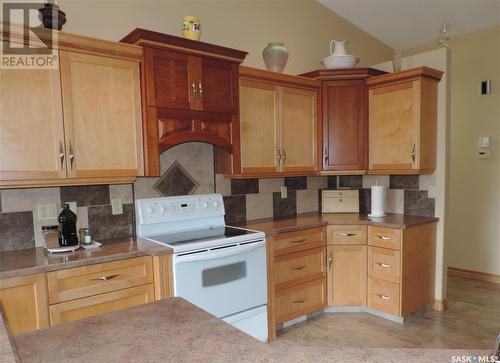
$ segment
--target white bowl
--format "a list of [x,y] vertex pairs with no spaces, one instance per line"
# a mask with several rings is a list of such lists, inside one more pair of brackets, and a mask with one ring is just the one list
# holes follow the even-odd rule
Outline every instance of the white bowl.
[[359,58],[353,55],[332,55],[322,59],[321,63],[323,64],[326,69],[347,69],[354,68],[359,61]]

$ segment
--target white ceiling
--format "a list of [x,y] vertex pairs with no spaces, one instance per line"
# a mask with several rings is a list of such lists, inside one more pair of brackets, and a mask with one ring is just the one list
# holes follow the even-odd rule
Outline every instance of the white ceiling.
[[446,21],[450,23],[450,37],[476,31],[486,27],[500,23],[500,0],[317,0],[321,3],[342,17],[394,49],[405,49],[436,42],[441,24]]

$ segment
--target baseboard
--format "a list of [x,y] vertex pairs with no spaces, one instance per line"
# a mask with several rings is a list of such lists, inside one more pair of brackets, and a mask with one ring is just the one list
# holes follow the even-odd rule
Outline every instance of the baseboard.
[[448,274],[452,276],[456,276],[468,278],[482,281],[491,282],[495,283],[500,284],[500,275],[491,274],[480,272],[462,269],[458,268],[448,267]]
[[437,298],[434,302],[433,307],[434,310],[439,311],[446,311],[448,308],[447,300],[446,299],[442,300],[437,300]]

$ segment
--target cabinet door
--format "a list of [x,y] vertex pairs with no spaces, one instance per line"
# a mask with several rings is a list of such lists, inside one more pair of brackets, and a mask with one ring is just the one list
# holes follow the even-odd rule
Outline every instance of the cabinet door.
[[61,71],[65,130],[68,155],[68,174],[70,178],[103,177],[132,177],[138,175],[142,156],[139,68],[136,62],[107,58],[98,56],[66,52],[61,52]]
[[366,306],[367,264],[367,247],[360,245],[335,245],[333,246],[328,246],[328,261],[327,284],[328,306]]
[[323,83],[323,170],[361,170],[366,169],[365,163],[366,157],[367,125],[365,107],[365,89],[364,80],[350,80],[346,81],[328,81]]
[[189,110],[198,108],[198,88],[197,77],[198,67],[197,62],[198,58],[184,54],[157,49],[145,48],[144,50],[146,86],[146,101],[148,106],[152,106],[176,109]]
[[59,70],[10,70],[0,69],[0,180],[18,180],[66,178],[66,168],[63,161],[64,155],[64,137],[62,113]]
[[47,297],[47,288],[45,274],[36,274],[0,280],[0,301],[6,314],[7,322],[13,335],[42,328],[49,326],[48,302]]
[[241,149],[241,163],[243,173],[276,172],[278,165],[277,145],[278,123],[278,88],[274,84],[243,79],[240,82],[240,123],[241,131],[240,135]]
[[317,99],[318,95],[316,91],[287,87],[280,87],[281,129],[280,143],[284,160],[282,163],[283,167],[283,171],[307,171],[316,170],[317,134]]
[[414,81],[369,90],[369,151],[370,159],[369,164],[370,170],[410,170],[417,168],[416,151],[416,145],[418,136],[419,98],[420,88],[418,82]]
[[238,65],[230,62],[204,58],[200,58],[201,75],[198,81],[199,90],[199,94],[202,104],[203,111],[213,112],[234,113],[238,113]]

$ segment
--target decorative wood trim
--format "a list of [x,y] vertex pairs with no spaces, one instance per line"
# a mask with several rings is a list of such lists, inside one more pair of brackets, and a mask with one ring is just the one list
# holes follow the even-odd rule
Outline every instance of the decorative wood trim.
[[24,188],[47,187],[67,186],[76,185],[92,185],[115,184],[129,184],[135,181],[136,177],[127,176],[127,177],[86,178],[57,179],[29,180],[20,180],[0,181],[0,189]]
[[443,74],[443,72],[438,70],[427,67],[419,67],[395,73],[391,73],[384,75],[369,78],[366,82],[369,88],[375,88],[381,86],[387,87],[385,86],[390,83],[395,83],[406,82],[419,79],[424,78],[440,81]]
[[179,133],[165,138],[160,139],[158,145],[160,154],[161,153],[173,146],[186,142],[194,141],[198,141],[216,145],[228,152],[231,153],[233,152],[233,146],[225,139],[221,137],[211,134],[204,132],[188,131],[183,133]]
[[239,63],[241,63],[248,53],[246,52],[221,46],[193,40],[148,30],[140,28],[136,28],[122,39],[121,42],[145,46],[152,46],[156,47],[182,51],[194,54],[206,55],[224,59]]
[[258,69],[239,65],[241,66],[239,68],[240,79],[250,78],[250,80],[254,80],[265,81],[272,83],[275,85],[282,85],[291,86],[297,88],[308,88],[318,90],[321,88],[321,81],[304,77],[285,74]]
[[173,265],[172,256],[170,253],[169,255],[153,256],[153,272],[154,278],[155,300],[159,300],[174,296],[173,283]]
[[469,270],[451,267],[447,268],[448,275],[461,277],[468,278],[476,280],[490,282],[500,284],[500,275],[498,275]]
[[446,311],[448,308],[448,304],[446,299],[442,300],[437,300],[437,298],[434,302],[433,306],[433,310],[440,311]]
[[304,77],[323,80],[358,79],[364,79],[370,77],[383,75],[387,74],[387,72],[372,68],[355,68],[353,69],[321,69],[301,74],[298,76]]
[[[25,36],[24,31],[25,27],[23,25],[15,24],[0,23],[0,40],[8,40],[20,44],[29,43],[35,46],[48,47],[55,49],[90,54],[99,55],[114,58],[126,59],[140,62],[142,57],[142,48],[138,46],[126,44],[72,34],[59,31],[55,32],[49,29],[37,29],[38,35],[33,35]],[[53,34],[56,35],[53,40]]]

